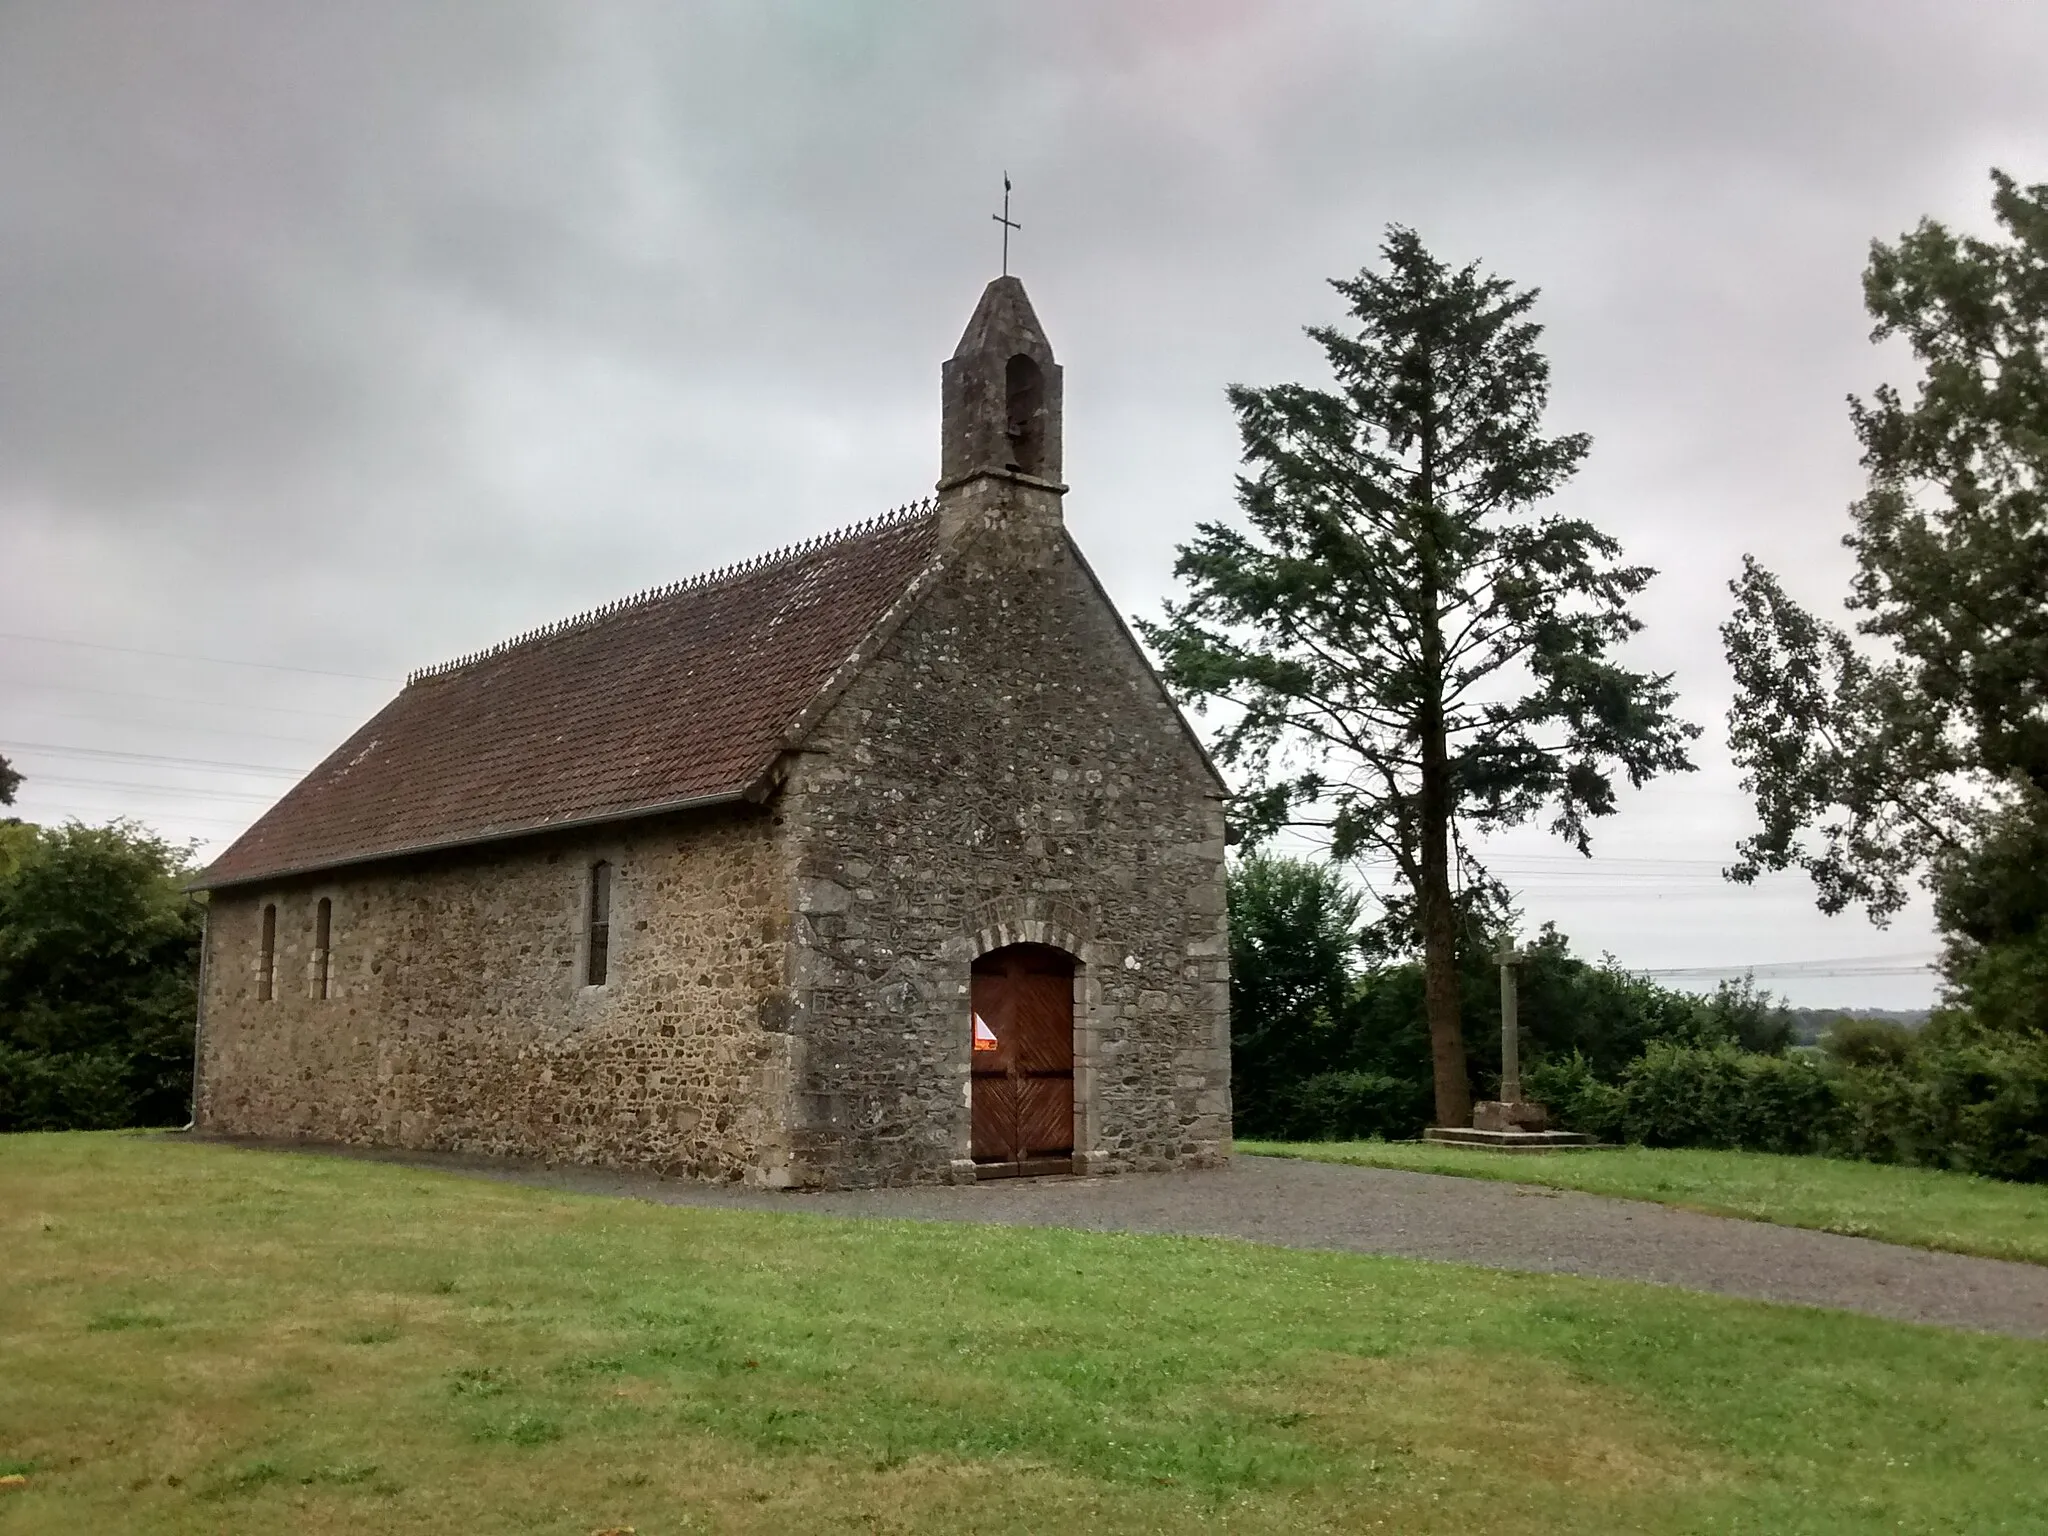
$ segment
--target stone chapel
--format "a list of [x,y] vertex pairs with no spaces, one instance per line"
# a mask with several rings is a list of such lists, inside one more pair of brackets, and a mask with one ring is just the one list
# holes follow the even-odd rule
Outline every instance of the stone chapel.
[[756,560],[647,592],[421,673],[208,867],[194,1120],[205,1135],[376,1145],[625,1167],[774,1187],[837,1187],[1214,1165],[1227,1158],[1231,1120],[1222,783],[1062,522],[1062,374],[1019,281],[991,282],[942,374],[941,475],[933,499]]

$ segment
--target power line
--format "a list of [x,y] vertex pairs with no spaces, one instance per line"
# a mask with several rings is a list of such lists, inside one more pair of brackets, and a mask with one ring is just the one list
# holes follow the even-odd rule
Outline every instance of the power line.
[[316,747],[332,747],[332,739],[301,738],[186,722],[147,721],[29,708],[17,712],[22,715],[134,727],[139,726],[154,730],[177,731],[270,741]]
[[303,777],[307,769],[187,758],[165,755],[73,747],[17,741],[11,744],[11,751],[45,752],[54,755],[260,774],[295,779]]
[[94,688],[82,685],[64,684],[6,676],[3,680],[37,691],[92,694],[98,696],[131,699],[218,709],[247,710],[339,720],[359,719],[358,714],[332,711],[319,711],[263,704],[195,699],[128,690]]
[[0,639],[104,651],[123,654],[192,661],[208,664],[368,681],[390,684],[400,681],[393,678],[234,659],[216,658],[187,653],[175,653],[43,636],[0,632]]
[[[1595,872],[1611,866],[1655,867],[1719,871],[1724,865],[1722,860],[1680,856],[1654,857],[1650,856],[1600,855],[1589,857],[1571,854],[1520,853],[1478,858],[1478,862],[1492,872],[1510,871],[1518,866],[1538,866],[1546,869],[1569,868]],[[1359,861],[1369,868],[1391,870],[1397,868],[1391,860],[1373,859]]]
[[1654,979],[1709,979],[1747,975],[1769,979],[1873,975],[1913,975],[1935,970],[1935,956],[1920,953],[1873,956],[1827,958],[1795,961],[1759,962],[1746,965],[1629,969],[1628,974]]
[[[177,815],[164,817],[160,820],[180,824],[203,824],[231,828],[238,832],[250,826],[250,821],[200,816]],[[105,807],[81,807],[63,802],[58,802],[49,808],[55,813],[80,819],[108,814]]]
[[268,804],[275,802],[276,796],[268,792],[240,791],[205,787],[153,784],[130,781],[117,781],[39,774],[24,780],[27,785],[55,784],[76,787],[120,790],[141,793],[229,800],[250,800]]

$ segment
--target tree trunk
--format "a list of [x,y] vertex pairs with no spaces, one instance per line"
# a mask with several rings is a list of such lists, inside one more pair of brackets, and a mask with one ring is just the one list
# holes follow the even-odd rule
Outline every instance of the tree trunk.
[[1469,1126],[1472,1112],[1465,1048],[1462,1036],[1456,950],[1456,912],[1451,890],[1449,860],[1449,794],[1447,752],[1441,721],[1425,722],[1423,735],[1420,820],[1421,826],[1419,913],[1422,928],[1426,1014],[1431,1045],[1436,1123],[1443,1126]]
[[[1437,1125],[1459,1127],[1470,1125],[1472,1109],[1460,1014],[1456,960],[1457,918],[1451,890],[1449,852],[1452,805],[1444,699],[1447,677],[1439,604],[1441,598],[1439,522],[1435,499],[1436,423],[1432,409],[1419,424],[1420,465],[1415,488],[1419,514],[1420,585],[1418,607],[1422,694],[1417,722],[1420,753],[1419,813],[1421,886],[1417,893],[1423,943],[1426,1018],[1430,1034]],[[1425,361],[1426,393],[1434,404],[1434,374]]]

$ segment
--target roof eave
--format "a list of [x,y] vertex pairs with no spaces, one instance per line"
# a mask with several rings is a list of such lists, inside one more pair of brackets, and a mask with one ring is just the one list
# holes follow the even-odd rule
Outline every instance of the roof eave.
[[215,879],[205,870],[183,886],[186,891],[216,891],[468,847],[485,846],[522,838],[643,819],[680,812],[762,801],[766,787],[771,787],[772,763],[740,788],[560,820],[540,822],[305,863],[272,868],[224,879]]

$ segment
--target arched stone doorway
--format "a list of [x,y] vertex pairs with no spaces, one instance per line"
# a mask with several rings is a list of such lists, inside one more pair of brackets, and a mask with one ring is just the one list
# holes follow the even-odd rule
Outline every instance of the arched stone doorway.
[[972,1153],[978,1178],[1073,1172],[1076,1128],[1074,1021],[1075,956],[1063,950],[1040,943],[1016,943],[985,953],[972,964],[972,1041],[970,1056]]

